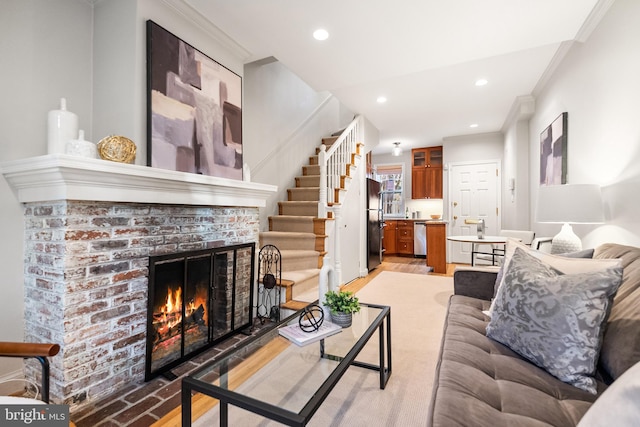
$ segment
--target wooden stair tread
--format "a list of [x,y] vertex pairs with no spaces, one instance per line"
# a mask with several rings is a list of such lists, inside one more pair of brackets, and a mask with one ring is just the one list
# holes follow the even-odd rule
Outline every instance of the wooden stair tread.
[[281,279],[280,282],[280,286],[285,287],[290,287],[294,286],[296,282],[292,280],[285,279]]
[[291,201],[287,200],[285,201],[279,201],[278,203],[297,204],[316,204],[316,206],[318,202],[316,201]]
[[293,300],[291,300],[281,304],[281,308],[290,309],[288,310],[298,311],[304,308],[309,305],[309,302]]
[[266,236],[280,236],[292,238],[314,238],[317,236],[315,233],[307,232],[284,231],[264,231],[259,234]]

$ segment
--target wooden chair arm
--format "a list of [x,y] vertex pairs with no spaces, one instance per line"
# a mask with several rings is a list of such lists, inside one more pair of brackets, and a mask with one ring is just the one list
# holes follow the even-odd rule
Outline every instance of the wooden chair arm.
[[5,357],[21,357],[25,358],[30,357],[49,357],[54,356],[59,353],[60,347],[58,344],[44,343],[33,343],[11,342],[0,342],[0,356]]

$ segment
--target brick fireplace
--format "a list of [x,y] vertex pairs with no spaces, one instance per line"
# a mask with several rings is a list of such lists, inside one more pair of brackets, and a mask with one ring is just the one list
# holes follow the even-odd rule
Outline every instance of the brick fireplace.
[[[64,155],[49,155],[40,157],[2,163],[2,172],[23,205],[25,234],[24,255],[25,341],[54,342],[61,344],[61,353],[51,360],[51,398],[53,402],[80,405],[100,398],[127,386],[144,380],[145,362],[148,261],[151,256],[259,241],[259,208],[265,206],[267,198],[277,190],[275,186],[209,177],[91,159],[82,159]],[[27,366],[27,377],[33,378],[38,375],[37,367]]]

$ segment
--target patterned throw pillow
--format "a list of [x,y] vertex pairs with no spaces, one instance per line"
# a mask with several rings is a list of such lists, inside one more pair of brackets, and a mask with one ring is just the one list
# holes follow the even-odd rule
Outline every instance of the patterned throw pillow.
[[563,381],[596,395],[596,381],[592,378],[599,355],[606,318],[609,313],[612,299],[621,283],[622,277],[622,267],[613,267],[587,273],[565,274],[517,247],[504,275],[504,280],[496,295],[494,310],[487,328],[487,336],[508,346],[513,350]]
[[[577,257],[568,257],[565,255],[554,255],[535,250],[511,238],[506,245],[504,260],[502,265],[498,273],[494,289],[494,296],[497,295],[498,290],[504,282],[504,272],[509,266],[515,250],[519,248],[527,253],[548,264],[563,274],[583,273],[600,270],[611,267],[621,266],[621,261],[617,259],[596,259]],[[492,302],[488,315],[491,316],[495,302],[495,298]]]

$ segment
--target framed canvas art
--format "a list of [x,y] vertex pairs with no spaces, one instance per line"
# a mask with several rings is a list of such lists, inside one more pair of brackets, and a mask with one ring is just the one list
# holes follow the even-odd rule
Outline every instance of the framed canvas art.
[[558,185],[567,183],[567,141],[568,113],[564,112],[542,131],[540,138],[540,185]]
[[147,26],[147,164],[152,167],[234,179],[242,179],[242,78],[155,23],[149,20]]

